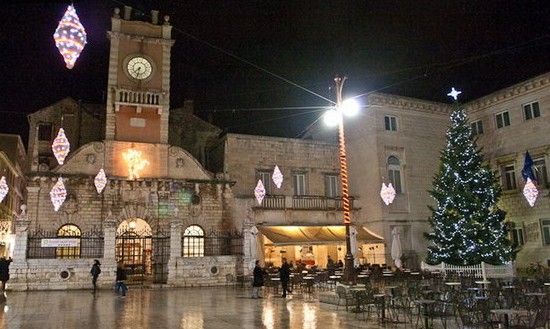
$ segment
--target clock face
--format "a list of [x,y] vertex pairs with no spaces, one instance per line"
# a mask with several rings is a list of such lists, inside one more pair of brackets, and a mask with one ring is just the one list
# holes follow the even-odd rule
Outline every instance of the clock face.
[[150,61],[143,57],[137,56],[139,57],[134,57],[130,59],[127,65],[127,70],[129,75],[133,78],[138,80],[142,80],[146,79],[150,77],[152,73],[152,66]]

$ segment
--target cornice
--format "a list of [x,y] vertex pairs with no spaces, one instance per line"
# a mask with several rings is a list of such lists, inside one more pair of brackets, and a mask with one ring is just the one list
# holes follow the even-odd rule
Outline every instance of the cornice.
[[141,42],[151,44],[160,44],[164,45],[173,46],[176,41],[173,39],[157,38],[141,36],[142,35],[133,35],[120,32],[108,31],[107,33],[109,39],[126,39],[138,42]]
[[465,110],[469,113],[478,111],[507,101],[513,98],[515,98],[529,92],[537,91],[550,85],[550,72],[528,80],[503,89],[473,101],[465,104]]
[[452,106],[445,104],[421,100],[405,97],[386,94],[377,93],[373,93],[368,96],[368,102],[369,106],[390,106],[394,108],[397,108],[422,112],[431,113],[443,114],[448,115],[452,112],[453,108]]

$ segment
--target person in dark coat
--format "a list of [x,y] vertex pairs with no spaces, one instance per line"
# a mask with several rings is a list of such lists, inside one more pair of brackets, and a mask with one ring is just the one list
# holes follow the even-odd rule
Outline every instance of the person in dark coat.
[[282,258],[282,262],[283,262],[281,267],[279,270],[280,279],[282,287],[283,293],[282,297],[285,298],[288,291],[290,293],[293,291],[289,290],[288,286],[290,279],[290,274],[291,270],[286,258]]
[[95,259],[90,272],[92,276],[93,292],[91,292],[95,294],[97,289],[97,281],[98,277],[101,272],[100,264],[99,260]]
[[116,283],[115,290],[120,293],[120,297],[125,298],[126,294],[126,293],[128,289],[126,285],[127,276],[122,262],[117,263],[116,276]]
[[262,298],[260,295],[261,287],[264,286],[264,275],[265,271],[261,268],[259,259],[255,261],[255,266],[253,272],[253,283],[252,298]]
[[9,279],[9,267],[11,262],[11,258],[7,259],[5,257],[1,257],[3,258],[0,258],[0,280],[1,282],[0,291],[4,291],[5,289],[6,284]]

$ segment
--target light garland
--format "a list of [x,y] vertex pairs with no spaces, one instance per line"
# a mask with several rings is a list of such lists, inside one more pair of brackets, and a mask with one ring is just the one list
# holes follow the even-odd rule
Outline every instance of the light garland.
[[2,176],[0,179],[0,201],[1,203],[6,196],[9,191],[9,188],[7,184],[5,176]]
[[133,149],[130,149],[122,154],[123,157],[127,163],[129,175],[129,179],[134,179],[139,178],[139,172],[144,169],[145,166],[149,164],[149,161],[141,158],[141,152]]
[[101,168],[97,175],[96,175],[94,180],[94,184],[99,195],[102,192],[106,185],[107,181],[106,175],[103,168]]
[[380,190],[380,195],[385,204],[388,205],[392,203],[393,202],[396,195],[396,192],[391,182],[387,186],[385,183],[382,183],[381,192]]
[[74,67],[75,63],[83,49],[86,43],[86,32],[80,21],[75,9],[72,5],[69,5],[56,30],[53,36],[57,47],[65,62],[68,69],[72,69]]
[[526,199],[531,207],[533,207],[535,203],[538,196],[538,191],[536,186],[530,178],[527,178],[527,181],[523,189],[523,194]]
[[64,165],[64,161],[70,150],[70,144],[64,132],[64,128],[60,128],[57,136],[53,142],[52,145],[52,150],[55,157],[60,165]]
[[254,194],[259,205],[261,205],[262,202],[265,196],[266,192],[265,188],[261,180],[258,180],[258,182],[254,190]]
[[274,182],[278,189],[279,188],[280,188],[282,184],[283,180],[283,176],[278,166],[276,165],[273,172],[272,177],[273,182]]
[[54,206],[54,211],[58,211],[60,207],[64,202],[66,198],[67,194],[67,192],[65,186],[61,177],[59,177],[57,182],[54,186],[50,192],[50,197],[51,201]]

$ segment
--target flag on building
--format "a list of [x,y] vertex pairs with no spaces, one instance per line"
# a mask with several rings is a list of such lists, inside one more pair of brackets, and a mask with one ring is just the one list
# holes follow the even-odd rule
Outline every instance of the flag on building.
[[533,163],[533,161],[528,151],[527,151],[525,155],[524,166],[522,170],[522,176],[525,181],[529,180],[528,179],[528,178],[532,180],[530,181],[536,182],[536,178],[532,169]]

